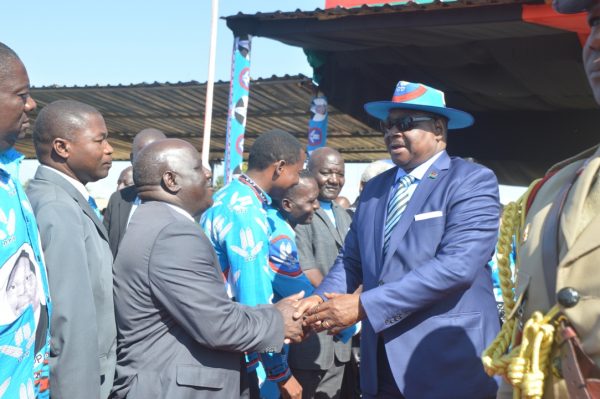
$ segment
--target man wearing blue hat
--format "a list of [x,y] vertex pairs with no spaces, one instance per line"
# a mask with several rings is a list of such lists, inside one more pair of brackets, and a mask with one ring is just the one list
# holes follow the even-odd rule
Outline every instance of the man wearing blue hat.
[[[344,245],[332,269],[312,296],[303,301],[298,313],[307,310],[306,324],[335,333],[342,328],[363,319],[361,346],[361,388],[365,398],[486,398],[495,396],[498,383],[484,373],[478,356],[500,330],[489,270],[486,266],[493,253],[497,235],[499,212],[498,182],[493,173],[485,167],[448,155],[445,150],[447,130],[468,127],[474,122],[472,116],[462,111],[446,107],[443,92],[421,84],[400,81],[397,85],[392,100],[367,103],[364,110],[380,120],[386,145],[396,167],[374,178],[366,184]],[[352,294],[361,283],[364,288],[362,294]]]

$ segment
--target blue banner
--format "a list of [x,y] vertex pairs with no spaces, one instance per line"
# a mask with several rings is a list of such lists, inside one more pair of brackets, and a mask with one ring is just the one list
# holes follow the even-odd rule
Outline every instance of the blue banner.
[[313,98],[310,109],[313,114],[309,122],[308,131],[308,136],[307,151],[309,154],[316,149],[320,147],[326,146],[327,133],[328,119],[327,100],[325,96],[320,95]]
[[240,174],[243,160],[244,136],[249,95],[250,75],[250,60],[251,36],[235,37],[233,50],[228,113],[224,167],[225,177],[225,184],[230,182],[234,174]]

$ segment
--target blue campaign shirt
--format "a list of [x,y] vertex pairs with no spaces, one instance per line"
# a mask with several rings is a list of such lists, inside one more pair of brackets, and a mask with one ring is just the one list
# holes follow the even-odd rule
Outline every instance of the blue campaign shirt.
[[[231,295],[238,302],[252,306],[275,303],[278,299],[311,287],[310,283],[298,266],[296,250],[296,262],[290,260],[292,239],[280,237],[280,233],[284,228],[289,238],[289,225],[282,219],[285,225],[278,223],[274,228],[266,216],[272,199],[245,174],[238,179],[233,181],[215,194],[213,206],[204,213],[201,224],[215,249]],[[287,357],[285,349],[282,353],[272,354],[261,354],[251,353],[247,354],[247,365],[249,370],[257,369],[259,358],[265,368],[267,379],[277,382],[285,379],[291,374],[287,365]],[[270,258],[270,248],[277,252]],[[299,282],[295,286],[292,282]]]
[[[279,210],[270,205],[267,209],[267,217],[270,231],[269,246],[269,265],[270,269],[269,276],[273,289],[273,303],[289,296],[304,290],[305,297],[311,295],[314,289],[310,282],[301,269],[299,262],[297,246],[295,240],[295,232],[279,211]],[[277,382],[287,379],[291,375],[287,362],[288,348],[286,344],[283,354],[261,354],[261,360],[265,368],[269,380]]]
[[9,149],[0,155],[0,327],[0,397],[13,398],[49,398],[49,367],[48,362],[50,342],[49,325],[51,310],[47,275],[36,222],[31,206],[18,179],[19,166],[23,156],[14,149]]

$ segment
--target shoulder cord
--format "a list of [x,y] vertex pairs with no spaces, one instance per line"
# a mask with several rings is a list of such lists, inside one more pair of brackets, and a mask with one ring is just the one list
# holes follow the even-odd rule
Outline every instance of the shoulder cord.
[[[534,312],[523,328],[521,344],[516,345],[519,334],[519,328],[518,317],[514,316],[507,319],[498,335],[490,345],[483,353],[482,360],[486,373],[491,376],[498,375],[504,377],[514,387],[513,398],[541,398],[543,394],[544,378],[549,369],[549,362],[555,328],[555,319],[559,312],[559,307],[555,305],[544,317],[541,312]],[[514,238],[516,243],[521,243],[529,196],[536,191],[539,179],[532,183],[526,192],[517,201],[509,203],[505,208],[501,222],[500,233],[496,254],[499,271],[500,283],[505,309],[507,315],[513,314],[515,303],[514,290],[516,277],[513,278],[510,266],[510,255]],[[518,268],[519,255],[517,251],[516,261]]]

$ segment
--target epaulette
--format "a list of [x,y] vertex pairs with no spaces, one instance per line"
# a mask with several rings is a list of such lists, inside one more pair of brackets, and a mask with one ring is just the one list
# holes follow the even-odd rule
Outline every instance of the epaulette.
[[561,161],[549,168],[544,177],[536,183],[528,197],[526,207],[526,212],[528,212],[537,194],[545,182],[549,180],[555,174],[565,167],[575,162],[589,158],[597,151],[600,146],[600,143],[575,155],[562,161]]

